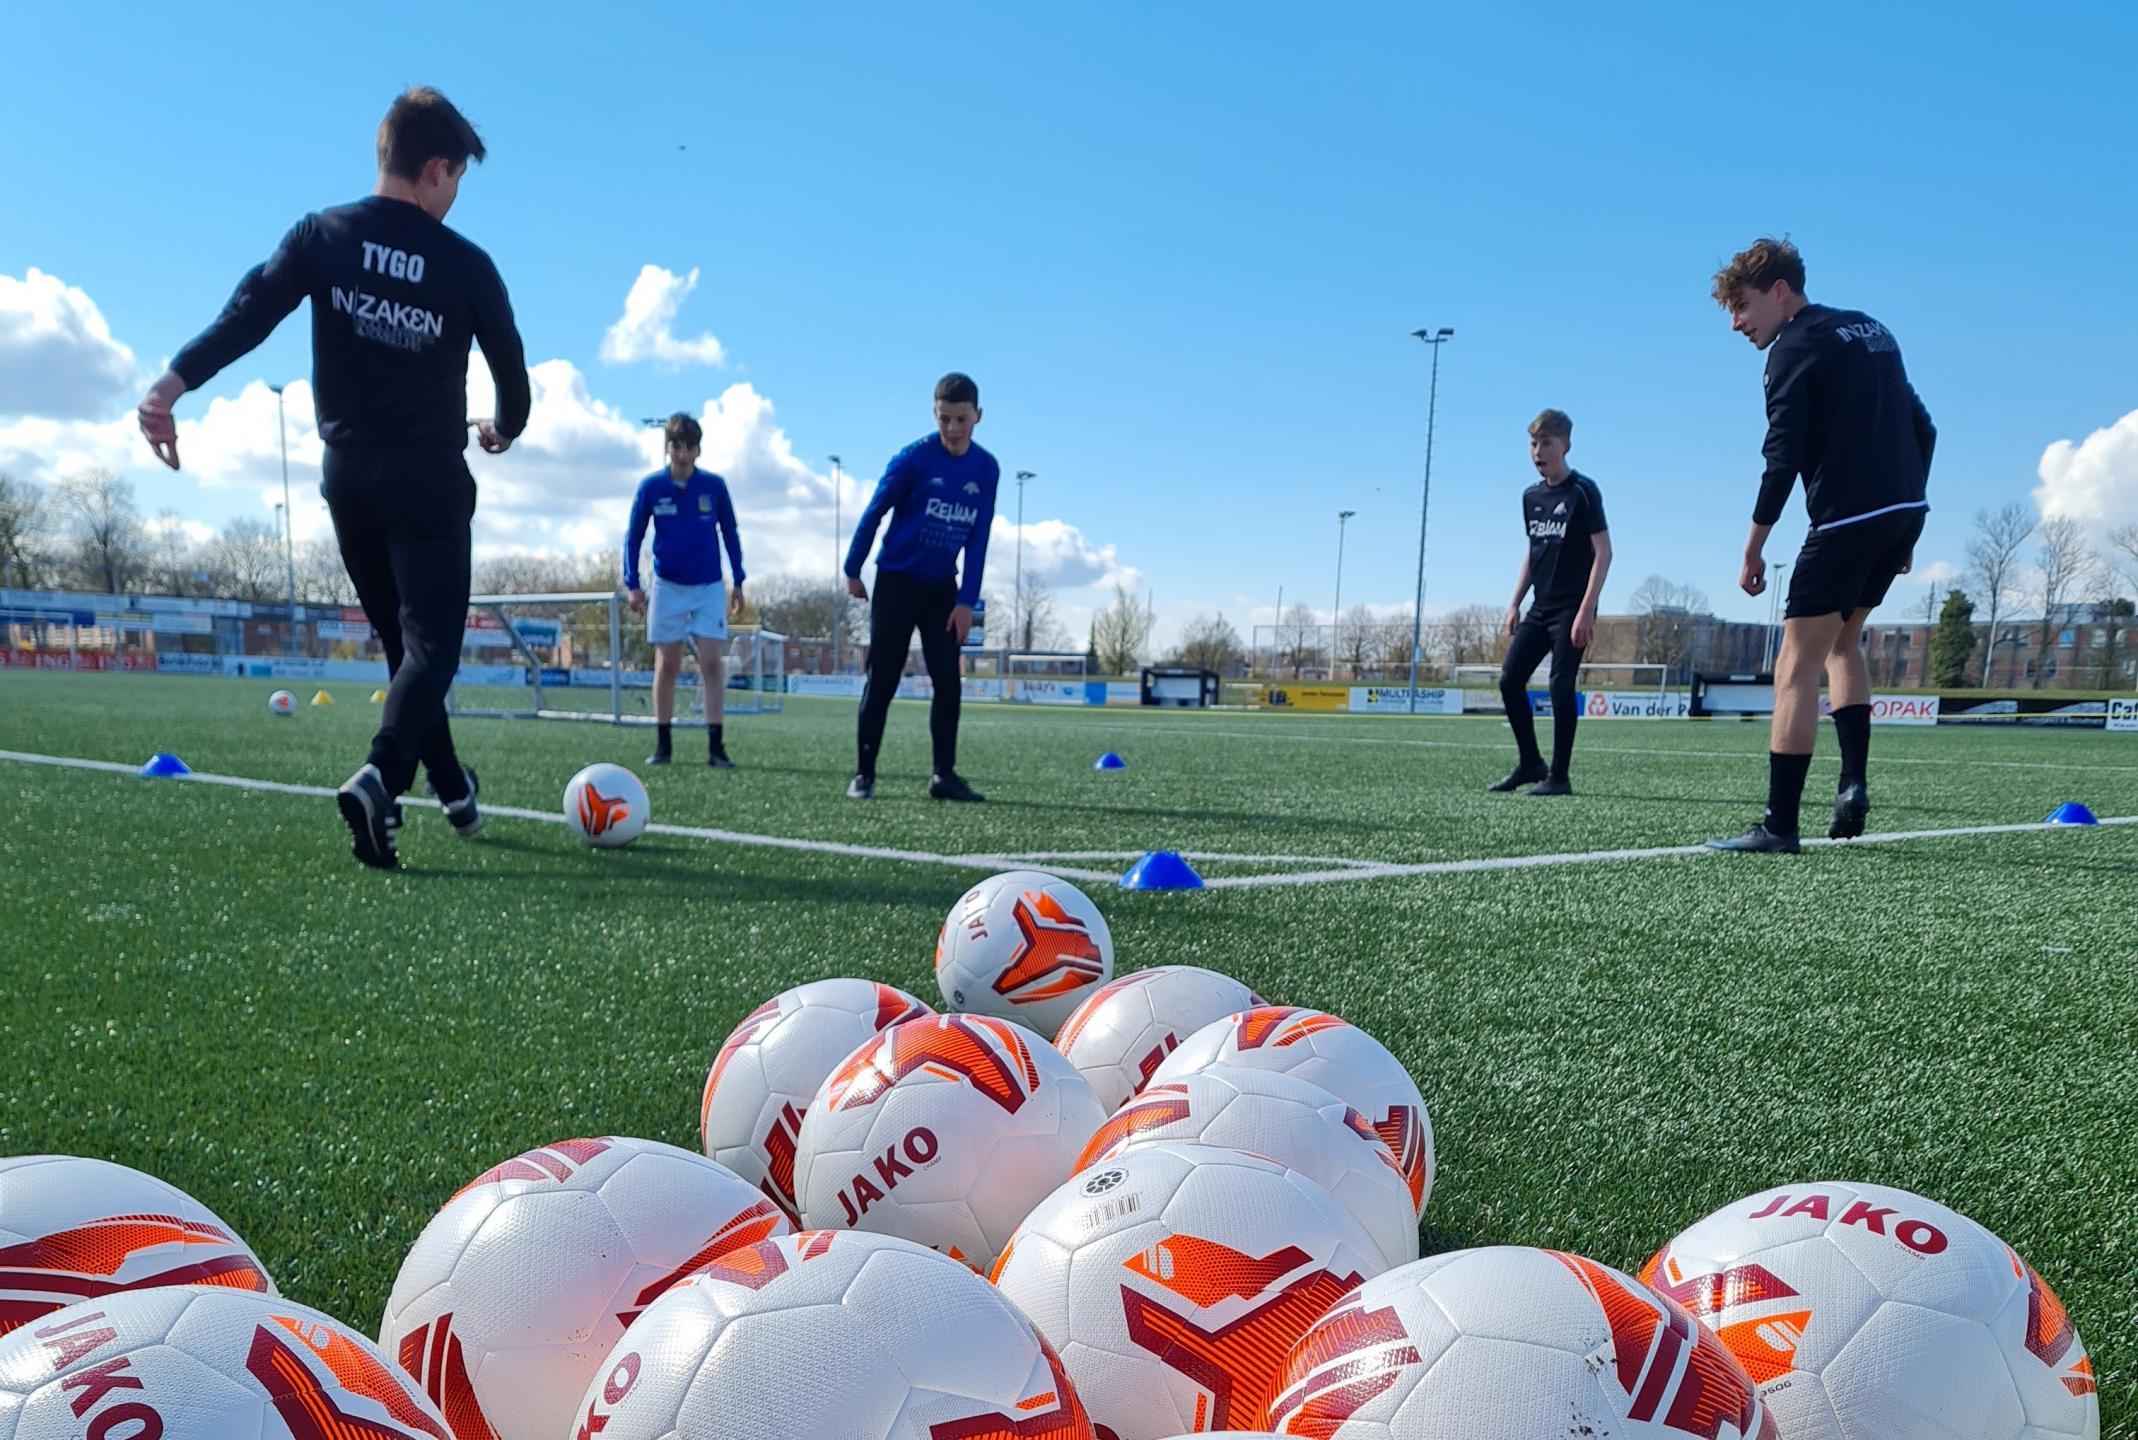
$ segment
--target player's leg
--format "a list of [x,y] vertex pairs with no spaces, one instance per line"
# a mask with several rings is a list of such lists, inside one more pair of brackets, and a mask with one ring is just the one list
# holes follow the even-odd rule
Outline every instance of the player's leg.
[[1775,675],[1775,707],[1770,732],[1768,801],[1761,821],[1742,836],[1708,842],[1712,849],[1792,854],[1798,850],[1802,793],[1813,752],[1819,715],[1819,684],[1826,660],[1848,617],[1838,611],[1787,618]]
[[1585,650],[1573,644],[1571,636],[1573,616],[1568,614],[1551,625],[1552,659],[1549,687],[1553,713],[1553,747],[1549,777],[1527,793],[1533,796],[1572,795],[1569,766],[1579,719],[1578,692],[1578,672]]
[[1919,511],[1863,522],[1856,541],[1864,572],[1861,586],[1826,664],[1831,708],[1842,759],[1829,838],[1853,838],[1862,835],[1870,806],[1867,782],[1870,739],[1870,676],[1860,637],[1871,611],[1883,601],[1894,579],[1910,567],[1925,519]]
[[1550,630],[1533,611],[1518,627],[1504,661],[1499,684],[1505,712],[1519,751],[1516,769],[1487,788],[1492,792],[1505,792],[1546,779],[1549,774],[1537,745],[1533,712],[1527,689],[1536,668],[1552,647]]
[[401,597],[400,622],[405,656],[388,691],[379,733],[374,739],[372,758],[392,794],[398,795],[411,785],[426,746],[445,718],[445,699],[460,663],[470,588],[471,553],[467,521],[464,517],[456,525],[427,526],[396,534],[389,543],[395,578]]
[[961,713],[962,679],[959,642],[949,623],[957,592],[952,581],[928,586],[917,615],[924,662],[932,683],[930,726],[933,765],[929,793],[933,798],[965,802],[979,802],[985,798],[956,773],[957,733]]
[[459,759],[447,716],[442,714],[421,746],[420,759],[432,792],[440,801],[445,815],[459,836],[471,840],[482,830],[482,821],[476,802],[478,783],[475,771]]
[[723,598],[716,601],[720,617],[719,634],[694,633],[695,651],[699,667],[704,710],[708,728],[708,764],[716,768],[732,768],[733,763],[724,749],[725,649],[725,602]]
[[675,694],[682,656],[682,640],[655,642],[653,694],[657,732],[656,751],[647,758],[647,763],[657,765],[670,763],[672,756],[672,725]]
[[[384,651],[389,677],[389,694],[402,669],[405,653],[401,622],[401,598],[392,563],[388,533],[374,489],[378,479],[373,467],[329,449],[324,457],[322,493],[327,502],[342,560],[367,618]],[[361,862],[381,869],[397,866],[396,838],[402,811],[380,772],[369,758],[336,792],[337,808],[352,834],[352,851]]]
[[856,775],[847,792],[850,798],[865,799],[871,794],[888,711],[902,676],[917,617],[914,605],[916,584],[897,573],[878,570],[870,612],[870,635],[867,671],[858,719]]

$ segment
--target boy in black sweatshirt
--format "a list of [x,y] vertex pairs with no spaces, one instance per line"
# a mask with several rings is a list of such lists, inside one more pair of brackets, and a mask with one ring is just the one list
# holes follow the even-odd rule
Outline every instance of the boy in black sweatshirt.
[[336,794],[358,860],[377,868],[395,868],[401,795],[422,763],[457,833],[470,838],[480,829],[472,772],[459,764],[444,704],[459,662],[469,596],[475,484],[467,467],[466,373],[471,342],[480,343],[497,387],[497,416],[473,424],[485,452],[503,453],[528,422],[532,398],[523,349],[503,283],[488,255],[444,225],[469,161],[487,154],[472,125],[439,92],[419,86],[397,98],[377,133],[378,183],[373,196],[301,218],[266,262],[247,273],[217,321],[180,351],[140,404],[139,421],[155,455],[174,471],[180,466],[171,404],[262,343],[300,302],[311,299],[316,419],[325,450],[322,489],[349,577],[385,652],[391,678],[381,723],[367,759]]
[[1765,541],[1801,474],[1811,527],[1791,577],[1775,683],[1768,804],[1763,818],[1742,836],[1708,841],[1718,850],[1793,854],[1799,850],[1799,808],[1816,734],[1820,672],[1827,674],[1842,766],[1829,838],[1859,837],[1868,811],[1869,675],[1861,644],[1862,626],[1897,576],[1909,571],[1928,507],[1926,487],[1936,431],[1905,372],[1897,342],[1885,326],[1865,314],[1811,303],[1804,296],[1805,270],[1797,249],[1787,241],[1762,237],[1714,277],[1713,297],[1731,314],[1732,328],[1768,354],[1764,380],[1769,427],[1764,449],[1766,464],[1743,561],[1740,586],[1755,597],[1766,589]]

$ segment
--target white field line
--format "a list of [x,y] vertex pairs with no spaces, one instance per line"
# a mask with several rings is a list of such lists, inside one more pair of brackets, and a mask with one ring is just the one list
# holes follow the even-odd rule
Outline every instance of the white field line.
[[[1011,856],[985,854],[952,855],[837,842],[762,835],[713,828],[650,823],[646,832],[746,846],[984,870],[1020,868]],[[329,787],[285,783],[194,771],[176,781],[309,797],[330,798],[337,792]],[[0,760],[133,776],[139,771],[137,765],[0,750]],[[559,825],[566,823],[560,812],[486,804],[481,807],[484,818],[507,817]],[[1067,878],[1112,882],[1119,878],[1115,873],[1048,865],[1043,868]],[[437,807],[437,801],[407,796],[402,804]]]
[[[1286,742],[1315,741],[1340,744],[1508,752],[1509,742],[1441,740],[1374,736],[1317,734],[1305,729],[1280,730],[1273,728],[1224,728],[1191,719],[1194,734]],[[1577,748],[1581,755],[1613,754],[1676,758],[1765,762],[1766,750],[1750,751],[1648,747],[1621,747],[1581,744]],[[2138,765],[1969,760],[1963,763],[1969,768],[2066,771],[2094,773],[2138,773]],[[1961,763],[1949,758],[1903,757],[1873,752],[1873,767],[1896,765],[1950,766]],[[1093,723],[987,717],[995,725],[1020,724],[1034,728],[1076,729]],[[1351,717],[1367,724],[1392,723],[1396,717]],[[1330,725],[1330,719],[1302,722],[1314,726]],[[962,724],[974,723],[969,709]],[[1178,723],[1174,720],[1142,723]]]
[[[1714,854],[1702,844],[1407,863],[1336,860],[1334,868],[1294,873],[1213,877],[1204,881],[1208,889],[1253,888],[1551,867]],[[1031,854],[945,854],[655,823],[647,826],[649,832],[746,846],[973,869],[1018,868],[1020,863],[1040,860],[1044,869],[1067,878],[1109,882],[1118,879],[1114,873],[1059,866]],[[2011,823],[1869,834],[1848,842],[1809,838],[1802,843],[1809,848],[2028,833],[2060,828],[2084,831],[2087,827],[2047,827],[2040,823]],[[323,798],[336,794],[332,788],[195,772],[177,780],[247,790]],[[131,776],[137,774],[137,765],[0,749],[0,760]],[[484,817],[502,816],[563,826],[562,813],[504,806],[483,806]],[[1246,856],[1194,851],[1187,858],[1270,863],[1319,863],[1315,857]],[[1143,852],[1075,852],[1067,858],[1131,858]],[[2138,815],[2101,818],[2101,826],[2138,825]],[[436,807],[436,801],[406,797],[402,803]]]

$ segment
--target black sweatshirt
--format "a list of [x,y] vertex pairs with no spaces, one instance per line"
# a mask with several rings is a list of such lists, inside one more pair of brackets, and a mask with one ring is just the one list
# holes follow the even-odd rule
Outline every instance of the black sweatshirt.
[[1608,530],[1600,489],[1591,478],[1571,470],[1566,480],[1556,485],[1540,480],[1526,488],[1523,497],[1524,520],[1530,546],[1529,575],[1535,594],[1534,614],[1550,614],[1575,608],[1585,596],[1595,559],[1594,536]]
[[193,390],[259,345],[304,298],[312,301],[315,400],[320,437],[329,447],[373,449],[383,446],[464,449],[468,439],[466,383],[470,339],[480,343],[497,387],[495,426],[506,438],[517,438],[527,423],[532,402],[523,349],[502,279],[487,254],[410,202],[376,196],[306,216],[289,231],[268,261],[247,273],[216,322],[179,352],[170,366]]
[[1779,519],[1798,474],[1804,476],[1806,505],[1814,529],[1844,524],[1894,510],[1927,508],[1926,487],[1936,431],[1925,408],[1907,378],[1897,342],[1882,324],[1860,312],[1807,304],[1786,323],[1768,349],[1764,381],[1769,427],[1764,447],[1766,467],[1753,516],[1754,524],[1771,525]]

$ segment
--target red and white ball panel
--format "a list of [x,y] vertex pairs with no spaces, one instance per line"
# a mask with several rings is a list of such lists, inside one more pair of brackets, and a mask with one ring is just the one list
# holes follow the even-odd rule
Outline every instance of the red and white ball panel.
[[1431,1120],[1416,1082],[1392,1053],[1369,1033],[1327,1012],[1284,1006],[1260,1006],[1224,1018],[1188,1036],[1154,1073],[1152,1083],[1175,1081],[1215,1063],[1291,1073],[1316,1084],[1367,1116],[1394,1156],[1410,1188],[1415,1212],[1421,1214],[1429,1199],[1434,1172]]
[[1858,1182],[1817,1182],[1774,1187],[1724,1207],[1675,1236],[1642,1270],[1643,1278],[1683,1303],[1716,1333],[1762,1387],[1788,1440],[1849,1440],[1876,1435],[1968,1440],[2097,1436],[2100,1427],[2097,1383],[2083,1342],[2055,1292],[2018,1254],[1984,1227],[1944,1205],[1903,1190]]
[[443,1409],[460,1440],[555,1440],[609,1348],[653,1301],[694,1269],[728,1250],[792,1231],[788,1220],[757,1189],[703,1155],[643,1139],[604,1137],[565,1141],[515,1157],[480,1176],[448,1201],[408,1252],[389,1298],[379,1340]]
[[946,1009],[1012,1020],[1051,1038],[1079,1003],[1113,976],[1113,946],[1105,919],[1089,897],[1068,881],[1037,871],[1011,871],[989,877],[967,891],[952,908],[940,930],[934,966]]
[[1100,1432],[1124,1440],[1262,1426],[1288,1348],[1330,1305],[1385,1266],[1379,1248],[1350,1213],[1308,1178],[1268,1159],[1201,1145],[1159,1144],[1130,1152],[1079,1174],[1040,1204],[1020,1227],[995,1271],[996,1282],[1059,1351]]
[[212,1286],[180,1286],[116,1292],[42,1316],[0,1340],[0,1436],[7,1440],[337,1440],[453,1440],[441,1412],[367,1338],[330,1316],[279,1297]]
[[1590,1435],[1625,1440],[1776,1440],[1779,1433],[1750,1380],[1717,1339],[1668,1298],[1612,1268],[1575,1254],[1522,1247],[1493,1247],[1435,1255],[1370,1279],[1332,1307],[1290,1351],[1269,1417],[1278,1434],[1340,1440],[1504,1440],[1508,1437]]
[[1259,1155],[1298,1171],[1324,1188],[1368,1230],[1389,1266],[1418,1258],[1418,1222],[1406,1181],[1389,1150],[1364,1116],[1316,1085],[1290,1074],[1215,1064],[1179,1082],[1150,1087],[1117,1110],[1098,1131],[1079,1160],[1079,1171],[1148,1145],[1171,1142],[1204,1144]]
[[1206,1025],[1262,1003],[1244,983],[1206,968],[1182,965],[1153,967],[1115,978],[1091,992],[1061,1026],[1054,1043],[1089,1080],[1102,1104],[1111,1112],[1146,1085],[1155,1069],[1184,1039]]
[[658,1300],[615,1348],[587,1388],[571,1429],[557,1432],[621,1440],[706,1436],[729,1440],[780,1440],[821,1436],[868,1440],[1011,1440],[1092,1440],[1091,1426],[1058,1358],[1007,1298],[968,1268],[910,1242],[863,1232],[818,1232],[787,1236],[725,1255]]
[[875,1035],[895,1024],[934,1014],[930,1007],[896,987],[859,979],[834,977],[786,990],[750,1013],[724,1041],[709,1072],[701,1101],[701,1141],[706,1154],[761,1189],[793,1220],[799,1217],[792,1184],[801,1120],[814,1093],[838,1066]]
[[1017,1024],[985,1016],[957,1014],[903,1022],[869,1042],[826,1081],[810,1104],[800,1137],[795,1184],[805,1222],[815,1229],[864,1229],[913,1240],[985,1270],[1028,1210],[1070,1175],[1078,1156],[1105,1117],[1087,1082],[1051,1045]]
[[205,1284],[272,1294],[275,1288],[259,1258],[214,1211],[175,1186],[130,1167],[99,1159],[59,1155],[32,1155],[0,1158],[0,1335],[75,1301],[146,1286]]

